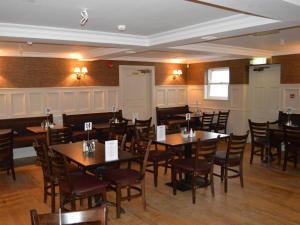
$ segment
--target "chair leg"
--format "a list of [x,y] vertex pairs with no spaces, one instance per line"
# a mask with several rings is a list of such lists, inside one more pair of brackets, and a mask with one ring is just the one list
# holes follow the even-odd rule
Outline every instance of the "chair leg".
[[294,168],[297,168],[297,164],[298,158],[297,151],[294,151]]
[[[265,149],[263,148],[261,148],[260,151],[261,162],[263,162],[264,152]],[[268,157],[268,151],[266,147],[266,157]]]
[[74,211],[76,210],[76,202],[74,196],[71,200],[71,210]]
[[253,162],[254,148],[253,144],[252,146],[251,144],[251,151],[250,160],[250,164],[254,163]]
[[15,181],[16,179],[14,167],[14,163],[12,162],[11,168],[13,180]]
[[196,201],[196,183],[195,185],[196,181],[196,176],[193,176],[192,181],[192,201],[194,205]]
[[165,168],[164,175],[168,174],[167,173],[168,166],[169,164],[169,160],[166,160],[165,163]]
[[158,173],[158,162],[155,160],[153,163],[154,178],[154,186],[157,187],[157,183]]
[[172,164],[171,171],[171,178],[173,190],[173,195],[176,195],[176,171],[173,165]]
[[288,156],[288,151],[286,148],[284,156],[283,170],[284,171],[286,171],[287,162]]
[[214,185],[214,179],[213,170],[211,170],[210,175],[210,179],[211,193],[213,197],[215,196]]
[[54,213],[55,211],[55,186],[54,182],[51,182],[51,212]]
[[221,166],[221,176],[220,177],[222,183],[224,179],[224,166]]
[[47,203],[47,199],[48,195],[47,193],[48,189],[47,186],[47,182],[44,176],[44,189],[43,187],[44,191],[44,203]]
[[146,195],[145,182],[145,178],[141,181],[141,186],[142,196],[142,200],[144,211],[146,208]]
[[227,193],[228,183],[228,169],[226,165],[225,170],[225,175],[224,180],[225,178],[224,187],[224,192]]
[[[88,207],[89,209],[92,208],[92,197],[90,195],[88,198]],[[81,199],[80,198],[80,200],[81,200]]]
[[280,165],[281,161],[281,147],[278,147],[277,150],[277,154],[278,160],[277,164]]
[[241,162],[239,168],[240,183],[242,188],[244,187],[243,176],[243,166]]
[[121,186],[118,184],[116,188],[116,210],[117,218],[120,218],[121,210]]
[[131,188],[129,185],[127,188],[127,200],[130,201],[131,199]]

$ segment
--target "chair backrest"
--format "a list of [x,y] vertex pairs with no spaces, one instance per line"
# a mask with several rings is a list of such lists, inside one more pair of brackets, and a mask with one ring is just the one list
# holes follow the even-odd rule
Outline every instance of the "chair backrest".
[[124,136],[125,133],[126,135],[128,121],[122,121],[118,123],[111,122],[110,125],[109,135],[109,139],[119,139]]
[[219,136],[215,139],[204,141],[198,140],[197,145],[196,152],[195,150],[194,165],[195,170],[197,167],[198,158],[199,159],[206,160],[208,164],[213,165],[214,163],[215,154],[217,150],[219,138]]
[[[63,190],[68,192],[72,192],[73,188],[73,186],[70,180],[67,164],[66,160],[64,156],[54,152],[53,150],[52,154],[49,154],[49,159],[52,172],[53,176],[57,179],[58,179],[58,183],[60,188],[60,191],[62,191],[62,188],[60,187],[64,187]],[[44,144],[43,147],[44,149],[48,149],[47,145]]]
[[217,125],[221,125],[225,126],[225,130],[226,128],[229,116],[230,110],[229,110],[226,112],[219,111],[218,115],[217,124]]
[[49,145],[64,144],[70,143],[72,140],[72,129],[68,127],[63,127],[65,128],[60,128],[56,129],[48,128],[47,137],[47,142]]
[[256,139],[257,138],[267,138],[268,123],[261,123],[253,122],[249,119],[248,121],[249,123],[251,138],[251,139],[253,143]]
[[283,125],[284,136],[284,140],[285,146],[291,146],[289,145],[300,147],[300,127],[291,126]]
[[141,120],[135,119],[134,129],[136,129],[144,133],[144,134],[148,133],[151,125],[152,117],[148,118],[150,119],[145,120]]
[[231,133],[230,136],[227,146],[226,156],[226,160],[227,160],[232,156],[238,156],[242,160],[244,152],[246,146],[247,140],[249,133],[249,131],[246,131],[248,132],[244,135],[235,135]]
[[211,126],[211,125],[213,121],[214,116],[214,112],[212,113],[203,113],[202,115],[201,126],[204,127]]
[[146,150],[144,155],[143,162],[142,170],[141,172],[143,178],[146,172],[146,170],[149,154],[152,142],[152,140],[149,140],[147,143],[145,140],[144,144],[146,145]]
[[[81,211],[67,212],[61,213],[61,225],[78,224],[94,222],[99,225],[105,225],[107,222],[107,209],[106,205],[101,205],[103,206],[87,210]],[[43,214],[38,214],[36,210],[34,209],[30,211],[32,225],[59,225],[59,214],[57,213]]]
[[48,175],[51,175],[51,170],[49,158],[48,151],[48,149],[44,148],[42,143],[36,139],[34,139],[33,146],[34,150],[35,149],[37,156],[37,160],[40,162],[42,169],[44,177]]
[[13,132],[11,129],[7,129],[7,130],[0,131],[0,163],[3,162],[11,161],[13,158]]

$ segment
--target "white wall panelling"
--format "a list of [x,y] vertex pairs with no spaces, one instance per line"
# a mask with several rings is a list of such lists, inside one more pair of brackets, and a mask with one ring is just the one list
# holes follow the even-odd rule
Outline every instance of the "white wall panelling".
[[158,85],[160,86],[156,86],[156,91],[155,89],[156,95],[156,106],[159,107],[168,107],[186,105],[188,101],[187,98],[188,98],[187,93],[187,85],[172,85],[174,86],[168,85]]
[[48,88],[4,88],[0,89],[0,118],[3,119],[7,118],[26,117],[40,116],[44,115],[45,107],[48,107],[55,116],[61,115],[63,113],[71,114],[110,111],[112,105],[119,107],[118,102],[119,88],[115,86],[96,86],[94,87],[75,87],[70,88],[66,87]]

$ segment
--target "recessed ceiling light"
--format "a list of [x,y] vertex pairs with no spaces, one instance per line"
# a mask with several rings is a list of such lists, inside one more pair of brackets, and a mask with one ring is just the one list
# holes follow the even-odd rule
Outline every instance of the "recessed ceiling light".
[[118,30],[121,31],[125,31],[126,29],[126,25],[121,25],[123,24],[119,25],[118,26]]
[[129,54],[133,54],[137,52],[130,50],[125,52],[125,53]]
[[201,39],[206,40],[212,40],[218,38],[215,36],[203,36],[205,37],[201,37]]

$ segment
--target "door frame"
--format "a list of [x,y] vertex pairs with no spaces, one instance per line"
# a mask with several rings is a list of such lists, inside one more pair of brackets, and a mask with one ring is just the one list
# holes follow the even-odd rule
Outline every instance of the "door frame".
[[150,83],[150,107],[152,119],[152,123],[155,124],[156,124],[156,118],[155,101],[156,103],[155,96],[156,98],[155,91],[155,66],[134,65],[133,65],[119,65],[119,95],[120,103],[119,107],[123,108],[123,99],[122,94],[124,90],[124,86],[123,83],[124,81],[122,77],[122,74],[124,74],[124,69],[130,69],[143,70],[147,69],[151,71],[150,76],[151,76]]

